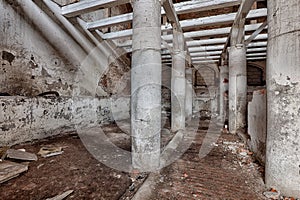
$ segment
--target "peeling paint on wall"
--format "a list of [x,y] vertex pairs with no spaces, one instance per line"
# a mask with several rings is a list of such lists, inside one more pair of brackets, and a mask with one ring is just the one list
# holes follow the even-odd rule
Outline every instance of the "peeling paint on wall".
[[0,97],[0,139],[1,137],[0,146],[6,145],[10,145],[26,141],[30,141],[34,139],[39,139],[79,128],[86,126],[91,126],[100,125],[104,123],[110,123],[116,120],[129,119],[129,98],[121,98],[117,101],[110,99],[101,99],[90,97],[63,97],[51,98],[37,97],[33,98],[23,97]]

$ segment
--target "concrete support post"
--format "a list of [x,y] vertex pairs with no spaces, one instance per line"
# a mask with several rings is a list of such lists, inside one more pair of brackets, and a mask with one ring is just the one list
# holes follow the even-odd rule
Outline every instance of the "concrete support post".
[[246,123],[247,96],[247,80],[246,49],[244,45],[238,44],[229,48],[229,132],[235,134],[239,131],[245,131]]
[[161,114],[161,75],[162,71],[161,58],[161,5],[159,0],[133,0],[133,46],[132,59],[131,82],[131,122],[132,144],[132,160],[133,168],[143,171],[153,171],[159,169],[160,151]]
[[268,31],[269,35],[268,40],[267,69],[267,138],[266,161],[266,185],[280,191],[285,196],[291,196],[295,198],[300,198],[300,106],[300,55],[300,25],[299,21],[300,17],[300,0],[273,0],[268,2]]
[[173,32],[173,48],[172,67],[171,90],[172,90],[171,101],[171,130],[174,132],[185,129],[185,98],[186,82],[185,75],[186,53],[184,50],[184,37],[182,32],[179,32],[175,30]]
[[185,106],[186,116],[186,120],[191,120],[193,112],[193,79],[193,69],[191,68],[187,68],[185,74],[186,72],[186,89]]
[[219,120],[224,124],[225,121],[228,116],[227,111],[228,111],[227,107],[228,101],[228,92],[229,76],[229,72],[228,65],[221,65],[220,68],[219,88],[220,98],[220,107]]

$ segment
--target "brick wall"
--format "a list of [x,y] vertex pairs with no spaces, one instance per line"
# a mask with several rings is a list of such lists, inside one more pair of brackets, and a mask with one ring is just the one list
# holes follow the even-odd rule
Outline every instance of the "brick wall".
[[247,82],[248,86],[260,86],[264,85],[264,83],[263,70],[257,67],[256,67],[249,65],[247,68]]
[[196,76],[195,74],[196,79],[195,82],[195,86],[214,86],[215,84],[215,72],[211,69],[207,67],[201,67],[201,70],[196,71]]

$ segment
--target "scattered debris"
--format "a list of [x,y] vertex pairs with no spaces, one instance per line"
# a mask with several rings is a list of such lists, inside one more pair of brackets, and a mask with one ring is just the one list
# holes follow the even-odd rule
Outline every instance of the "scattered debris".
[[237,162],[241,168],[242,167],[246,166],[245,167],[244,169],[248,170],[248,171],[254,168],[256,168],[258,171],[259,169],[259,164],[258,166],[255,162],[254,164],[254,158],[252,157],[253,153],[253,152],[250,151],[244,143],[237,141],[234,142],[222,141],[224,150],[226,151],[230,151],[237,156]]
[[211,145],[215,147],[216,147],[220,146],[216,143],[212,143]]
[[240,152],[239,155],[243,156],[247,156],[249,154],[246,152]]
[[182,177],[181,175],[181,179],[184,180],[189,177],[188,174],[184,173]]
[[53,156],[59,155],[63,153],[63,148],[61,147],[42,147],[38,153],[38,155],[39,155],[44,158],[45,158]]
[[41,168],[41,167],[45,165],[43,164],[41,164],[37,166],[37,169]]
[[114,173],[113,172],[113,176],[118,179],[120,179],[122,176],[120,174]]
[[31,161],[37,161],[38,158],[37,157],[35,154],[27,152],[23,149],[18,150],[12,149],[8,149],[6,152],[6,154],[7,158],[16,159],[16,160]]
[[7,181],[18,176],[22,173],[28,170],[28,166],[12,162],[6,161],[2,161],[4,162],[0,162],[0,183],[6,182]]
[[282,200],[298,200],[300,199],[296,199],[293,197],[281,197]]
[[221,133],[228,134],[229,134],[229,132],[227,128],[227,125],[224,126],[226,127],[221,129]]
[[133,182],[129,187],[129,191],[131,191],[131,192],[135,190],[135,184]]
[[280,198],[280,192],[275,190],[276,189],[272,189],[269,191],[267,191],[262,194],[267,197],[269,199],[275,200],[279,200]]
[[163,183],[164,181],[164,177],[162,175],[159,180],[159,182]]
[[65,192],[64,193],[51,198],[47,198],[46,200],[62,200],[66,198],[68,196],[74,192],[73,190],[69,190]]

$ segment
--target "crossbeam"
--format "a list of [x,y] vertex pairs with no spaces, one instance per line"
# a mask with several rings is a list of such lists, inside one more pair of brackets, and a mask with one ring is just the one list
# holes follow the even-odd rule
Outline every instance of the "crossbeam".
[[[185,31],[184,36],[186,39],[190,38],[199,37],[212,36],[225,34],[229,34],[231,29],[231,27],[227,27],[225,28],[221,28],[205,30],[197,31],[186,32]],[[132,34],[132,30],[130,29],[128,30],[124,30],[116,32],[107,33],[103,35],[103,39],[117,39],[125,37],[130,37]],[[245,27],[245,31],[254,31],[258,29],[262,24],[263,23],[257,23],[259,24],[254,24],[246,25]],[[170,41],[174,38],[173,37],[170,33],[170,35],[163,35],[162,38],[166,41]]]
[[[223,14],[214,16],[195,19],[186,20],[180,21],[180,24],[182,28],[195,27],[202,27],[210,25],[218,25],[227,23],[231,23],[234,21],[236,13],[232,13],[228,14]],[[118,32],[107,33],[103,35],[103,39],[115,39],[123,37],[128,37],[132,36],[132,29],[126,29],[128,30],[116,31]],[[249,19],[263,17],[267,16],[267,9],[263,8],[261,9],[251,10],[246,18]],[[172,26],[166,25],[168,26],[164,25],[161,28],[162,32],[172,30]],[[252,25],[252,28],[250,25],[249,31],[254,29]]]
[[[187,39],[191,39],[201,37],[214,36],[228,34],[230,33],[231,27],[226,27],[224,28],[220,28],[212,29],[197,31],[186,32],[184,33],[184,37]],[[245,31],[254,31],[258,29],[262,24],[263,23],[257,23],[259,24],[254,24],[246,25],[245,27]],[[170,35],[164,35],[162,36],[164,40],[169,41],[170,41],[174,38],[173,37],[170,33]]]
[[249,13],[250,15],[251,8],[254,3],[257,0],[242,0],[242,2],[237,13],[231,30],[230,37],[230,41],[231,45],[239,44],[243,43],[244,39],[244,28],[246,17]]
[[[241,4],[241,0],[212,0],[210,1],[190,1],[174,4],[174,9],[177,14],[183,14],[187,13],[204,11],[208,10],[217,9],[233,6]],[[107,27],[120,24],[128,23],[132,21],[133,17],[133,13],[125,13],[127,14],[123,14],[103,19],[88,23],[87,26],[88,29],[98,29]],[[162,15],[166,15],[171,11],[167,9],[169,8],[163,8],[161,12]]]
[[80,1],[76,3],[64,6],[61,9],[62,14],[67,17],[72,17],[80,15],[86,13],[94,11],[98,9],[108,8],[111,7],[128,3],[130,3],[130,0],[90,0],[88,1]]
[[[203,40],[197,40],[187,41],[186,43],[188,47],[199,46],[215,44],[225,44],[227,39],[226,37],[222,38],[209,39]],[[132,40],[128,40],[125,42],[121,43],[117,43],[117,46],[120,47],[131,47],[132,45]],[[269,37],[268,36],[267,34],[260,34],[253,39],[256,40],[265,40]],[[172,47],[172,45],[171,43],[167,44],[171,47]],[[248,38],[251,36],[247,36],[244,38]]]
[[246,39],[244,43],[246,46],[253,40],[264,30],[268,23],[266,20],[262,25],[261,23],[261,26],[247,39]]
[[[209,46],[191,47],[189,49],[190,53],[203,52],[215,51],[222,50],[224,47],[224,45],[214,45],[216,46],[209,45]],[[251,52],[260,51],[266,51],[267,43],[268,42],[251,42],[248,46],[247,51]],[[162,55],[171,53],[168,50],[164,49],[161,50]]]
[[[226,42],[224,46],[224,48],[222,52],[222,55],[226,55],[225,51],[226,52],[229,45],[233,45],[242,43],[244,42],[245,22],[245,21],[250,14],[253,10],[251,10],[252,5],[253,5],[256,0],[242,0],[242,2],[237,13],[236,14],[232,27]],[[221,58],[220,61],[220,63],[223,58]]]

